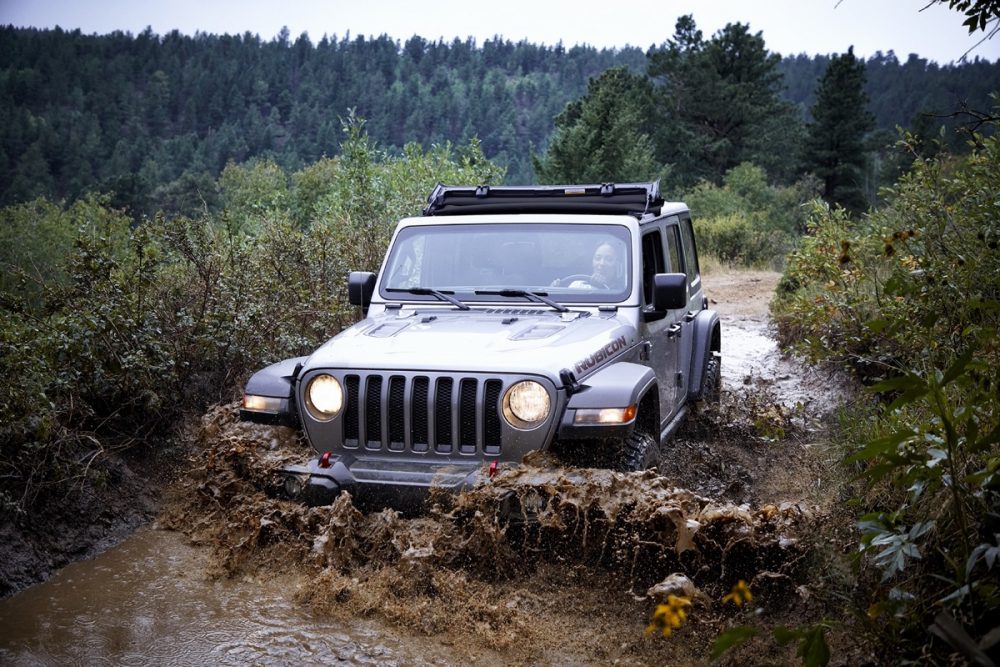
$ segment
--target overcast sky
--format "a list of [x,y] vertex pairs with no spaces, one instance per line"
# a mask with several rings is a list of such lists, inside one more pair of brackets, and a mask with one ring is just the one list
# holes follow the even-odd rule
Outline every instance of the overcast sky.
[[[415,34],[431,40],[473,37],[480,43],[496,34],[516,42],[523,39],[539,44],[587,44],[598,47],[647,46],[662,43],[672,35],[677,16],[690,13],[707,38],[729,22],[748,23],[752,32],[762,31],[768,49],[784,55],[841,53],[853,44],[856,55],[867,57],[878,51],[894,51],[902,61],[912,52],[941,64],[956,61],[985,36],[982,32],[970,37],[961,14],[938,4],[920,11],[931,0],[600,0],[499,0],[493,3],[462,0],[171,0],[0,0],[0,24],[26,27],[80,29],[85,33],[103,34],[117,30],[139,33],[148,26],[160,35],[171,31],[240,34],[249,31],[270,40],[286,25],[293,39],[306,31],[314,43],[324,36],[388,35],[403,41]],[[969,55],[995,61],[1000,59],[1000,35],[976,47]]]

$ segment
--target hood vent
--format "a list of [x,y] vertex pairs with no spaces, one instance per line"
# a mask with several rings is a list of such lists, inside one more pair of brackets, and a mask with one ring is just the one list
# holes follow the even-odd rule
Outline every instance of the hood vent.
[[388,322],[379,325],[367,333],[368,336],[378,338],[390,337],[396,334],[400,331],[410,326],[410,322]]
[[537,325],[511,336],[511,340],[530,340],[546,338],[554,335],[563,331],[566,327],[558,325],[543,325]]
[[[486,308],[484,309],[475,309],[475,312],[490,314],[505,315],[530,315],[551,314],[555,312],[542,308]],[[573,311],[560,314],[564,321],[582,318],[591,316],[587,311]]]

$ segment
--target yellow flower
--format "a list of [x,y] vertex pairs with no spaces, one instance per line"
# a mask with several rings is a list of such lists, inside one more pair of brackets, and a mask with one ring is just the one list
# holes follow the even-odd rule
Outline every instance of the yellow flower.
[[730,593],[721,598],[723,602],[732,602],[738,606],[738,607],[753,600],[753,597],[748,586],[745,581],[741,579],[733,587]]
[[651,622],[644,631],[648,636],[659,629],[665,638],[670,635],[673,629],[679,628],[687,619],[686,607],[691,605],[690,599],[686,597],[676,596],[670,593],[665,604],[660,604],[655,608]]

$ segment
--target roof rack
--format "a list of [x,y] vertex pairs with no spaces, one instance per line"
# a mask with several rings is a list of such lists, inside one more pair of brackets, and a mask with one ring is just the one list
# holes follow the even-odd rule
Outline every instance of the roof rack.
[[530,186],[447,186],[439,182],[428,197],[428,205],[423,211],[424,216],[461,215],[492,213],[558,213],[627,214],[639,218],[647,214],[658,215],[664,202],[659,191],[659,181],[643,183],[612,183],[576,185]]

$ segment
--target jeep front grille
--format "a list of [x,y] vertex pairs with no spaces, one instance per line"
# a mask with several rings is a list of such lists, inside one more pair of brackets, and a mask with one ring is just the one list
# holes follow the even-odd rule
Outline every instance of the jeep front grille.
[[500,399],[504,385],[501,379],[468,377],[384,375],[375,373],[366,375],[348,374],[344,376],[345,402],[343,423],[344,448],[374,451],[381,450],[422,453],[426,452],[498,455],[501,449]]

